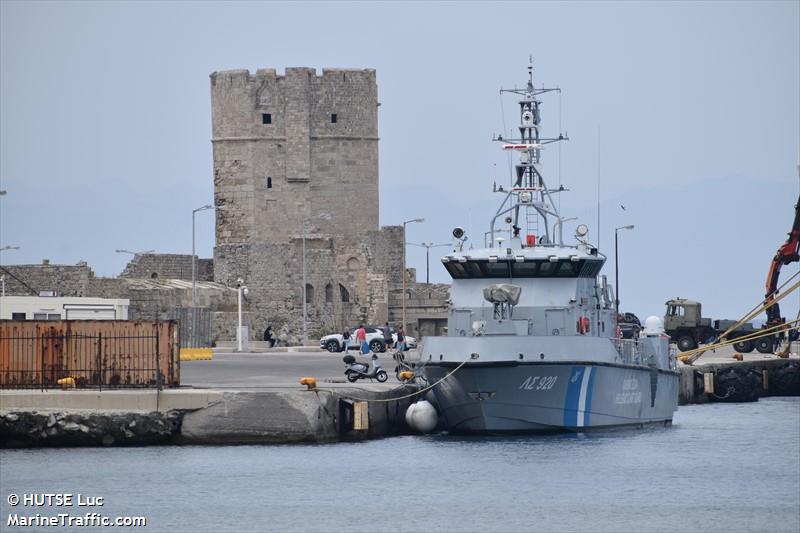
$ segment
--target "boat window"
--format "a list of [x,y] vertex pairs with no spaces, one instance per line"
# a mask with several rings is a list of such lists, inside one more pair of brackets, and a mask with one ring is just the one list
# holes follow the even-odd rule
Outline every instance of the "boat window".
[[554,263],[547,261],[545,262],[541,262],[539,272],[539,276],[543,277],[547,277],[551,276],[555,266],[558,263]]
[[602,261],[594,261],[588,260],[582,262],[582,267],[579,271],[579,277],[596,277],[599,273],[602,267]]
[[527,261],[521,262],[502,260],[492,263],[487,261],[473,260],[462,263],[453,261],[443,264],[454,279],[475,278],[528,278],[573,277],[594,278],[602,268],[602,261],[585,260],[573,261],[565,258],[556,262],[547,260]]
[[467,275],[464,268],[463,264],[455,262],[445,263],[445,266],[452,278],[457,279],[472,277]]
[[484,276],[478,263],[474,261],[470,261],[463,264],[465,270],[468,277],[484,277]]
[[508,261],[499,261],[495,263],[486,262],[481,265],[484,269],[486,273],[485,277],[494,278],[509,277],[509,265]]
[[539,262],[529,261],[531,262],[516,262],[512,263],[512,269],[513,277],[536,277],[539,269],[538,268]]
[[574,267],[578,264],[568,260],[566,261],[562,261],[558,263],[558,267],[554,274],[558,277],[576,277],[576,274]]

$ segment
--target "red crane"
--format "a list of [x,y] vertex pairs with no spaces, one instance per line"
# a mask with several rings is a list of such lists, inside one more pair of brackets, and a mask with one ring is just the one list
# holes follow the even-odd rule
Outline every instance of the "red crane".
[[[798,202],[795,206],[795,216],[792,228],[785,243],[781,245],[771,262],[766,281],[766,286],[765,305],[769,305],[774,300],[777,293],[778,280],[781,269],[783,265],[787,265],[791,263],[800,261],[800,211],[798,208],[800,205],[800,198],[798,198]],[[775,303],[766,309],[767,319],[766,328],[778,326],[786,322],[785,317],[781,317],[779,303]],[[779,332],[779,338],[783,338],[784,332]]]

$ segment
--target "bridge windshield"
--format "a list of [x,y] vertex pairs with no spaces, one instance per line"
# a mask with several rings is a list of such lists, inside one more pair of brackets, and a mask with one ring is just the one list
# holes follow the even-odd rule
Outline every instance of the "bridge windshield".
[[604,262],[598,260],[586,259],[575,261],[568,259],[560,259],[554,262],[547,260],[534,260],[521,262],[505,260],[490,262],[486,260],[470,260],[465,262],[451,261],[443,264],[453,279],[486,278],[564,278],[575,278],[579,277],[592,278],[598,274]]

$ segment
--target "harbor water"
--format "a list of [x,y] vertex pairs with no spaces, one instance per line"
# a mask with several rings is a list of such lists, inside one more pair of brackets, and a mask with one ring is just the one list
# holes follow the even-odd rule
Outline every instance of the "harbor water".
[[[727,532],[761,531],[795,533],[800,530],[800,398],[766,398],[753,403],[681,406],[671,427],[576,435],[501,437],[410,436],[356,443],[288,446],[189,446],[0,450],[0,486],[2,494],[2,530],[9,532],[8,515],[55,515],[61,512],[83,515],[92,510],[107,516],[144,516],[148,525],[131,530],[164,532],[227,531],[531,531],[629,532],[682,531]],[[102,507],[9,506],[9,494],[65,493],[102,498]],[[101,530],[105,528],[19,527],[25,530]]]

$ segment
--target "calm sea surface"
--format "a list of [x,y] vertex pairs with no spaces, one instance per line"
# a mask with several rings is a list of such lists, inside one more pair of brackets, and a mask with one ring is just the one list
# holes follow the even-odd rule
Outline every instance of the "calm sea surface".
[[[623,431],[604,434],[501,438],[458,438],[445,435],[394,438],[362,443],[296,446],[162,447],[22,450],[0,451],[1,530],[7,531],[8,513],[54,515],[64,511],[78,516],[96,510],[107,516],[146,516],[147,527],[134,530],[155,532],[216,531],[484,531],[738,532],[800,532],[800,398],[770,398],[747,404],[720,404],[680,407],[672,428]],[[44,492],[104,497],[105,505],[93,508],[9,507],[7,495]],[[33,530],[64,531],[70,528],[53,527]]]

